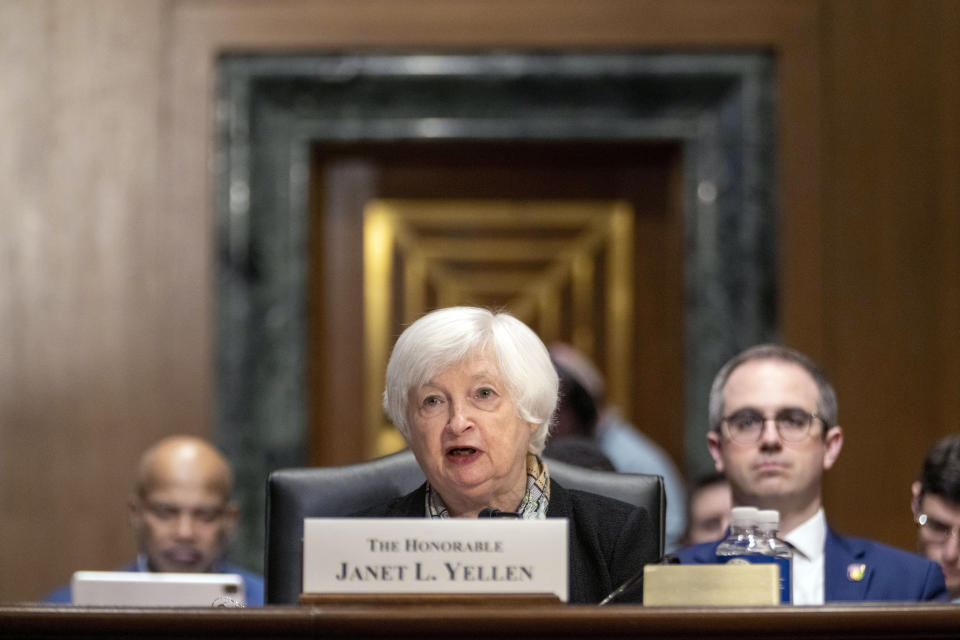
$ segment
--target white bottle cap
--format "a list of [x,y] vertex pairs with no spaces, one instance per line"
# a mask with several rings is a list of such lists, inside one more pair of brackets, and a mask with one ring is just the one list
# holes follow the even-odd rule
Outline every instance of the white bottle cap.
[[740,506],[731,509],[731,526],[745,526],[754,524],[756,522],[758,510],[754,507],[748,506]]
[[765,510],[758,510],[756,516],[758,525],[771,525],[776,528],[779,524],[779,511],[775,509],[767,509]]

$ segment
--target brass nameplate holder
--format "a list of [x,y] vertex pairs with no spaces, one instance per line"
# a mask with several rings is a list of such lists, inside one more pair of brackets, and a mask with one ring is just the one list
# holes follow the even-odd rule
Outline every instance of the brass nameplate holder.
[[645,606],[693,606],[700,605],[733,606],[776,605],[780,603],[779,579],[779,567],[773,563],[764,564],[722,565],[647,565],[644,570],[644,592],[643,601]]

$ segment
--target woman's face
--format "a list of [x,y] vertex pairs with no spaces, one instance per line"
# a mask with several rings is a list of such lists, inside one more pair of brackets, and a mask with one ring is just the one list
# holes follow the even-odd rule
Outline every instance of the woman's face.
[[526,489],[526,451],[536,426],[521,419],[494,359],[482,351],[440,372],[424,385],[411,390],[409,403],[410,445],[431,486],[439,492],[453,516],[471,516],[487,506],[507,511],[514,511],[522,499]]

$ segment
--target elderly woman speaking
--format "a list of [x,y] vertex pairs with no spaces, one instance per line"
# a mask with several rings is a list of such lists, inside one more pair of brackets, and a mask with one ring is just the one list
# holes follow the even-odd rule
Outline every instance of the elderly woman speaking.
[[651,521],[646,511],[613,499],[564,488],[550,478],[548,467],[540,457],[558,399],[558,378],[543,343],[531,329],[509,314],[468,307],[452,307],[431,312],[410,325],[397,340],[387,368],[384,407],[412,451],[428,481],[414,492],[366,512],[365,516],[394,517],[475,517],[487,507],[517,514],[523,519],[569,518],[569,602],[596,602],[642,569],[643,564],[658,560]]

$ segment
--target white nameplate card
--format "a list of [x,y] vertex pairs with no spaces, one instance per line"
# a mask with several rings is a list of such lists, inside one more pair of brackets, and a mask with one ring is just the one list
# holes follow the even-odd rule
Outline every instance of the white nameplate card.
[[303,571],[303,593],[552,593],[565,603],[568,598],[568,574],[567,519],[540,520],[486,519],[363,518],[307,518],[304,522]]

